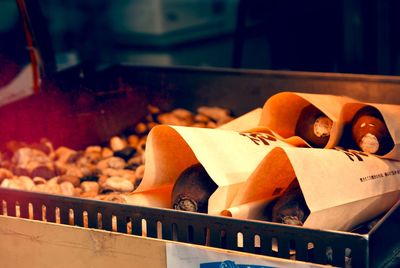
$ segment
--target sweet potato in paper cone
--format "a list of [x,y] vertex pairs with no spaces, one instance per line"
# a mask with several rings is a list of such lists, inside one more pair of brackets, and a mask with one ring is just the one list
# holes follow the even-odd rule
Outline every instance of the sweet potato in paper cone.
[[[268,203],[273,197],[279,195],[297,177],[307,205],[311,212],[304,223],[305,227],[346,231],[361,223],[371,219],[391,208],[400,199],[400,162],[379,158],[373,155],[330,149],[296,148],[292,147],[276,147],[263,159],[248,180],[242,185],[242,189],[231,203],[231,208],[226,209],[230,211],[246,204],[257,204],[256,210],[263,205],[262,200]],[[237,217],[246,218],[237,213]],[[245,212],[252,208],[246,208]]]
[[[276,146],[292,146],[264,133],[242,133],[235,131],[172,126],[154,126],[147,139],[146,152],[146,167],[144,177],[138,188],[131,194],[126,197],[128,203],[140,205],[142,201],[149,205],[170,208],[172,188],[180,174],[187,168],[197,163],[201,163],[209,175],[218,186],[217,190],[210,196],[208,213],[215,214],[229,206],[236,193],[258,165],[261,160]],[[152,204],[151,195],[146,199],[147,193],[154,193],[158,189],[164,189],[161,196],[157,197],[157,201]]]
[[[351,137],[351,123],[355,118],[358,112],[362,112],[364,110],[371,111],[375,111],[378,113],[378,117],[382,118],[384,124],[383,128],[389,133],[385,133],[388,137],[385,137],[386,141],[386,148],[381,154],[378,150],[377,154],[383,158],[386,158],[400,160],[400,122],[399,124],[400,116],[400,105],[383,104],[371,103],[348,103],[343,107],[342,116],[344,122],[350,122],[344,135]],[[349,147],[360,150],[360,148],[354,144],[350,144]]]
[[[293,135],[297,118],[302,109],[311,104],[318,108],[333,121],[331,135],[326,147],[336,146],[339,142],[345,126],[349,124],[357,110],[366,105],[348,97],[312,94],[305,94],[284,92],[274,96],[265,104],[260,117],[260,109],[255,110],[229,126],[224,130],[216,130],[169,126],[159,126],[154,128],[149,135],[146,148],[146,168],[143,180],[137,190],[126,197],[128,203],[169,208],[171,207],[171,192],[177,178],[187,167],[200,162],[219,188],[211,195],[208,204],[208,214],[219,214],[228,207],[226,213],[239,217],[255,217],[265,209],[290,183],[296,176],[299,171],[294,172],[294,162],[300,162],[305,159],[312,159],[313,166],[308,170],[320,174],[325,174],[330,183],[322,183],[329,185],[338,177],[343,178],[339,173],[346,169],[353,170],[354,167],[330,157],[331,153],[347,158],[352,161],[363,159],[358,153],[332,150],[310,149],[303,151],[275,149],[295,146],[303,147],[307,144],[300,138]],[[394,140],[398,141],[394,120],[398,115],[388,105],[378,105],[389,121],[389,129],[394,136]],[[358,206],[369,202],[365,200],[355,199],[346,203],[346,207]],[[356,216],[351,223],[346,222],[339,226],[333,225],[332,229],[345,229],[358,221]],[[305,223],[310,224],[315,215],[326,213],[310,208],[312,213]],[[366,198],[370,201],[381,200],[381,195],[394,197],[386,193]],[[228,129],[243,130],[256,125],[248,131],[240,133]],[[375,172],[374,165],[364,167],[369,172]],[[310,152],[318,152],[316,156],[309,158]],[[378,159],[377,157],[364,155],[368,159]],[[275,139],[272,134],[277,134],[282,140]],[[360,212],[360,220],[367,217]],[[259,180],[259,174],[264,174],[264,179]],[[336,208],[340,213],[343,204]],[[352,186],[352,192],[359,192]],[[380,203],[387,208],[387,202]],[[336,211],[331,206],[328,211]],[[303,189],[304,181],[299,182]],[[394,152],[399,151],[396,144]]]
[[[332,123],[329,127],[330,131],[329,136],[325,144],[317,146],[308,141],[309,146],[331,148],[338,145],[341,138],[344,125],[347,123],[342,120],[341,113],[344,105],[348,103],[358,103],[358,101],[349,97],[341,96],[318,94],[312,94],[289,92],[281,92],[269,98],[264,105],[259,125],[267,128],[278,134],[283,140],[290,142],[295,139],[297,144],[299,137],[296,137],[296,127],[299,123],[299,119],[305,109],[315,108],[332,121]],[[321,126],[324,127],[324,121]],[[304,126],[299,128],[303,130]],[[323,133],[320,135],[327,135]]]

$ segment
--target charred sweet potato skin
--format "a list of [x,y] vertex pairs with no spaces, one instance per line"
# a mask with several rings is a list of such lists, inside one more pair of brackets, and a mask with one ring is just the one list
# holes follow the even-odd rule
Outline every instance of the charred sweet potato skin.
[[189,167],[182,172],[175,183],[172,193],[172,208],[179,210],[191,211],[194,212],[207,213],[208,209],[208,200],[211,195],[217,188],[217,184],[213,181],[204,168],[201,164],[196,164]]
[[299,180],[295,179],[290,184],[283,194],[278,199],[272,209],[272,221],[280,223],[302,226],[304,222],[310,213],[310,211],[307,206],[298,181]]

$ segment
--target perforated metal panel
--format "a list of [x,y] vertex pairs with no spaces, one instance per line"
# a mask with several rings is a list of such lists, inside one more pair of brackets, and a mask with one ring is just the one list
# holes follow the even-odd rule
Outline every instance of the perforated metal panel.
[[[367,267],[372,264],[383,263],[379,256],[370,252],[370,235],[362,235],[350,233],[318,230],[272,223],[256,221],[248,221],[171,210],[136,206],[85,199],[6,189],[0,189],[1,214],[11,216],[99,229],[155,238],[182,242],[238,251],[322,264],[331,264],[337,266]],[[400,212],[398,204],[386,218],[399,217]],[[379,244],[379,251],[394,251],[385,244]]]

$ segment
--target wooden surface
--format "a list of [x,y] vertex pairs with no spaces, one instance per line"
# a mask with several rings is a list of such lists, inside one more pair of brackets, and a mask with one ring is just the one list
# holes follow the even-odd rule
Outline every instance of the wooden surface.
[[0,216],[0,267],[39,267],[43,268],[82,267],[108,267],[112,268],[135,267],[146,267],[151,268],[166,267],[165,242],[158,240],[146,238],[142,238],[100,230],[88,229],[78,227],[54,224],[2,216]]
[[187,267],[189,255],[179,256],[174,255],[176,248],[181,248],[179,252],[192,252],[196,258],[204,262],[211,261],[210,255],[217,254],[221,260],[230,259],[240,259],[248,263],[267,263],[275,267],[324,267],[326,266],[297,261],[208,247],[135,236],[100,230],[31,220],[0,215],[0,268],[16,267],[43,268],[52,267],[63,268],[78,267],[87,268],[94,267],[98,268],[103,267],[115,268],[132,267],[156,268],[167,267],[167,254],[169,245],[171,257],[169,262],[175,263],[178,257],[179,267]]

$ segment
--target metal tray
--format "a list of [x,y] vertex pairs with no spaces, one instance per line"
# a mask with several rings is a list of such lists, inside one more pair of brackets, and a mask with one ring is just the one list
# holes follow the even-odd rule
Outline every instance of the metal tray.
[[[280,91],[292,91],[318,93],[341,94],[371,102],[400,103],[400,77],[277,71],[257,71],[207,68],[151,67],[120,65],[101,67],[80,65],[61,72],[56,72],[50,40],[38,1],[26,1],[22,14],[29,14],[31,33],[37,41],[36,47],[42,57],[44,70],[42,82],[42,91],[38,94],[0,108],[2,134],[0,138],[0,145],[11,139],[32,141],[45,135],[56,144],[82,148],[87,145],[103,142],[138,121],[144,113],[143,107],[150,102],[163,107],[184,107],[192,110],[201,105],[216,105],[230,108],[237,116],[263,104],[267,98]],[[74,225],[127,232],[128,224],[132,225],[132,234],[228,249],[286,258],[291,258],[316,263],[345,266],[345,250],[351,249],[351,267],[385,267],[391,264],[396,256],[400,256],[400,204],[395,205],[368,234],[363,235],[351,233],[309,229],[264,222],[248,221],[161,209],[132,206],[84,199],[21,191],[0,188],[1,214],[30,218],[30,207],[32,207],[32,219],[58,222],[70,225],[70,210],[74,216]],[[98,213],[101,213],[101,225],[98,220]],[[242,245],[238,245],[238,240],[242,240]]]
[[400,250],[400,234],[397,229],[400,221],[400,202],[390,210],[368,234],[357,234],[353,233],[311,229],[259,221],[246,221],[202,214],[113,203],[94,200],[69,197],[0,188],[0,201],[2,205],[0,209],[0,214],[42,221],[46,221],[131,234],[135,235],[182,242],[263,255],[298,260],[320,264],[326,264],[343,267],[387,267],[394,261]]
[[364,101],[400,104],[400,77],[362,75],[275,71],[236,70],[230,69],[170,67],[159,67],[120,65],[93,68],[89,66],[80,65],[64,71],[56,73],[44,79],[41,92],[0,108],[0,128],[2,132],[0,139],[0,145],[12,139],[33,142],[47,136],[57,146],[69,146],[80,150],[88,145],[101,143],[139,121],[146,114],[146,105],[151,103],[166,109],[180,107],[192,110],[204,105],[227,107],[237,116],[263,105],[270,96],[282,91],[290,91],[347,95]]
[[[0,145],[10,139],[30,140],[44,136],[55,142],[55,146],[64,145],[78,148],[106,141],[140,119],[144,112],[146,104],[152,103],[165,108],[178,107],[193,109],[201,105],[216,105],[230,108],[237,115],[262,106],[266,99],[275,93],[286,90],[291,91],[338,94],[343,94],[372,102],[399,103],[400,77],[311,73],[279,71],[254,71],[244,70],[152,67],[117,65],[103,68],[91,69],[80,66],[55,74],[45,80],[43,91],[38,94],[0,108],[2,134],[0,138]],[[46,207],[46,220],[55,221],[55,209],[59,207],[60,223],[69,224],[69,209],[73,210],[75,218],[74,224],[84,226],[83,211],[87,212],[87,227],[98,228],[97,213],[102,213],[102,229],[111,230],[113,214],[117,220],[117,232],[127,232],[127,219],[133,223],[132,231],[133,235],[142,235],[142,219],[146,221],[146,236],[204,245],[285,258],[294,258],[310,262],[345,266],[345,248],[351,249],[351,263],[353,267],[384,267],[400,256],[400,234],[397,227],[400,222],[400,209],[398,204],[389,212],[372,231],[365,235],[300,228],[264,222],[246,221],[159,209],[113,204],[92,200],[0,189],[0,200],[7,202],[7,215],[16,215],[15,204],[20,205],[20,217],[28,218],[28,203],[34,207],[33,219],[43,220],[42,205]],[[238,238],[243,237],[243,246],[238,246]]]

